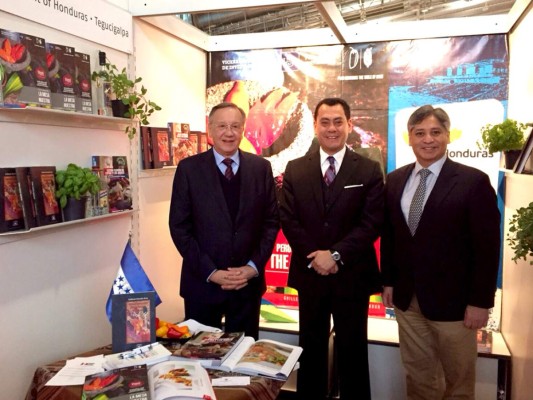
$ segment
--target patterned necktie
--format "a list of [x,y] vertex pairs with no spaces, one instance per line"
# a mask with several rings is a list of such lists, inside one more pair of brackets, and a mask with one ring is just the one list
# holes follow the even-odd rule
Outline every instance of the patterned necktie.
[[410,207],[408,217],[408,225],[412,235],[414,236],[423,210],[424,201],[426,190],[426,182],[427,178],[431,172],[429,169],[421,169],[419,172],[420,177],[420,181],[418,186],[414,194]]
[[324,177],[324,181],[328,186],[332,183],[335,178],[336,174],[335,165],[335,159],[332,155],[326,158],[328,160],[330,164],[326,171],[325,172]]
[[230,180],[234,177],[234,175],[232,167],[233,160],[231,158],[227,158],[222,161],[227,167],[224,174],[227,179]]

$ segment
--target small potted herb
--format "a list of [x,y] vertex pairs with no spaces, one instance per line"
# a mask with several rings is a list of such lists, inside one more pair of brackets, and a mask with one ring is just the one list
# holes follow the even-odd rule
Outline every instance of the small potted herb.
[[59,200],[60,207],[63,209],[64,219],[67,220],[80,219],[85,217],[85,213],[86,195],[94,194],[98,193],[100,189],[100,182],[98,176],[93,173],[90,168],[84,168],[70,162],[65,170],[57,170],[55,175],[57,188],[56,191],[56,196]]
[[125,67],[121,70],[107,60],[100,71],[92,71],[91,79],[97,82],[101,81],[108,82],[110,86],[111,95],[116,99],[115,102],[122,103],[125,107],[125,112],[121,115],[114,115],[130,119],[130,124],[126,127],[125,132],[131,140],[137,132],[137,122],[144,126],[149,124],[148,119],[154,111],[158,111],[162,108],[146,97],[147,90],[143,85],[139,90],[137,86],[143,79],[140,76],[133,80],[129,79]]
[[481,130],[481,139],[476,143],[480,149],[485,150],[491,155],[498,152],[503,152],[505,157],[505,167],[511,170],[517,160],[525,141],[524,134],[527,125],[508,118],[499,124],[486,124]]
[[526,260],[530,256],[530,264],[533,265],[533,201],[526,207],[522,207],[516,210],[516,212],[512,217],[510,221],[509,230],[507,240],[514,252],[514,257],[512,258],[515,263],[520,259]]

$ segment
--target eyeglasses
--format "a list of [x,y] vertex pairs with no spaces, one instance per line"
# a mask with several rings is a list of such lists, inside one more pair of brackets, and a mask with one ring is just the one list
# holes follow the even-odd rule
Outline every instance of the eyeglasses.
[[243,126],[242,124],[234,123],[230,124],[224,123],[215,123],[214,126],[217,131],[222,132],[227,131],[228,129],[232,131],[234,133],[239,133],[243,130]]

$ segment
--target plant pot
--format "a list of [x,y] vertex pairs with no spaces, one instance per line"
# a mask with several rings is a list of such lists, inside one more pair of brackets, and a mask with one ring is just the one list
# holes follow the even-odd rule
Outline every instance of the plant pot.
[[514,167],[520,155],[521,151],[522,150],[508,150],[503,152],[504,154],[505,169],[514,169]]
[[87,199],[86,196],[82,196],[79,200],[72,198],[67,198],[67,203],[63,211],[63,221],[69,221],[76,220],[85,218],[86,203]]
[[111,100],[112,112],[114,117],[128,118],[125,115],[129,108],[129,106],[123,103],[122,100]]

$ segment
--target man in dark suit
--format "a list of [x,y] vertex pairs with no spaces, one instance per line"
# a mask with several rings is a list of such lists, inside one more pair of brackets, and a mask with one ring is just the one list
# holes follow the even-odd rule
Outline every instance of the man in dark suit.
[[262,158],[239,150],[239,145],[243,135],[245,120],[245,112],[233,103],[221,103],[211,110],[208,123],[208,132],[214,143],[212,150],[181,160],[175,173],[170,208],[169,225],[172,238],[183,259],[181,275],[180,294],[184,299],[185,317],[210,326],[221,327],[225,317],[225,330],[230,332],[243,331],[249,336],[257,338],[261,297],[266,289],[264,273],[264,267],[270,257],[275,239],[279,229],[279,220],[274,181],[270,163]]
[[349,105],[340,98],[327,98],[319,101],[314,113],[314,125],[320,148],[311,154],[289,162],[285,170],[280,205],[280,216],[283,230],[292,249],[288,285],[298,290],[299,302],[299,343],[303,348],[297,380],[297,394],[300,399],[325,399],[328,393],[328,345],[331,317],[333,319],[337,349],[340,390],[341,399],[370,399],[367,340],[367,322],[369,295],[381,290],[378,265],[374,245],[383,221],[383,197],[384,177],[380,164],[346,148],[345,143],[352,126]]
[[450,138],[450,119],[444,110],[427,105],[419,108],[410,117],[408,123],[409,143],[416,157],[416,163],[407,165],[388,174],[386,188],[386,221],[381,243],[381,264],[384,286],[383,300],[386,307],[395,307],[399,330],[400,350],[406,373],[408,399],[474,399],[476,357],[477,359],[476,330],[487,325],[490,309],[494,304],[500,249],[500,219],[495,192],[486,174],[474,168],[457,163],[447,158],[446,151]]

